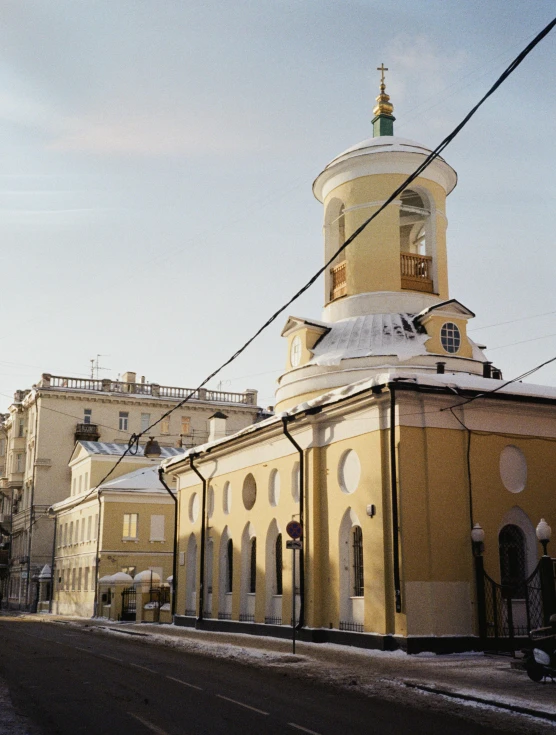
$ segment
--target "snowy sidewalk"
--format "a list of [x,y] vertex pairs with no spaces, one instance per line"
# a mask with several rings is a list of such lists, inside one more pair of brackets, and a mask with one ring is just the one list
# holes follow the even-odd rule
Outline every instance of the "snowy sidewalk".
[[405,693],[410,699],[418,693],[425,696],[478,706],[489,704],[510,711],[541,717],[545,725],[556,724],[556,683],[537,684],[529,680],[525,672],[511,668],[512,657],[494,656],[477,653],[444,655],[426,654],[408,655],[400,651],[384,652],[330,644],[296,642],[296,656],[292,655],[291,641],[267,637],[203,631],[171,625],[113,623],[108,621],[45,615],[24,615],[25,619],[76,626],[98,633],[132,636],[136,641],[171,646],[191,653],[229,659],[256,666],[287,667],[289,674],[314,678],[336,687],[357,687],[369,695],[392,696],[398,699]]

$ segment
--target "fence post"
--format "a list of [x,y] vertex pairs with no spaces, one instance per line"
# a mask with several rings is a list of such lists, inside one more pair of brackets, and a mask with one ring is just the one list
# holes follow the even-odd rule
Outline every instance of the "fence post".
[[547,626],[550,624],[550,616],[556,612],[556,583],[554,571],[553,560],[547,555],[543,555],[540,561],[540,575],[544,625]]

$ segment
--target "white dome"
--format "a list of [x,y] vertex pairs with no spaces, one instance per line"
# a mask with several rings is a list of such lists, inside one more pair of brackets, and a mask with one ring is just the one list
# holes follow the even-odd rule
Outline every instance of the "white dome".
[[133,578],[129,574],[122,572],[118,572],[111,576],[112,582],[119,583],[127,582],[129,583],[133,582]]
[[113,576],[111,575],[105,575],[99,579],[99,584],[111,584],[113,580]]
[[366,139],[349,148],[345,151],[334,158],[329,165],[338,161],[341,159],[351,157],[351,155],[359,153],[370,154],[382,152],[406,152],[423,154],[427,156],[433,151],[417,142],[412,140],[394,136],[381,136],[379,137]]
[[148,570],[144,570],[136,575],[133,580],[134,584],[155,582],[158,583],[161,581],[160,575],[154,571]]
[[[363,140],[335,157],[316,178],[313,184],[313,192],[318,201],[323,202],[332,189],[355,178],[376,174],[396,173],[410,176],[432,151],[427,147],[413,140],[392,136],[381,136]],[[439,156],[428,167],[422,176],[440,184],[448,195],[457,184],[457,174],[443,158]]]

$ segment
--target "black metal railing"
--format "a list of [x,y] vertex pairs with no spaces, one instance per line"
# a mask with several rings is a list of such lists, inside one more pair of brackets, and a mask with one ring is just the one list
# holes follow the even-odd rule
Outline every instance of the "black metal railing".
[[245,613],[240,613],[240,614],[239,618],[240,622],[254,622],[255,619],[253,614]]
[[364,632],[364,625],[360,623],[356,623],[351,621],[340,621],[339,628],[341,631],[358,632]]
[[265,619],[265,624],[270,625],[282,625],[282,618],[277,616],[266,616]]
[[232,617],[231,613],[223,612],[219,612],[218,615],[218,620],[230,620],[233,618]]

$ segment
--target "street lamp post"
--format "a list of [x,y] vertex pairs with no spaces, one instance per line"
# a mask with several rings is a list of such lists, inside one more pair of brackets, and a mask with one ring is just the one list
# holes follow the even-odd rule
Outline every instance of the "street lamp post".
[[484,583],[484,562],[483,557],[485,533],[480,524],[476,523],[471,530],[471,534],[475,571],[477,610],[477,615],[479,630],[479,635],[482,640],[486,639],[486,603]]
[[544,625],[548,626],[550,623],[550,616],[556,612],[556,590],[553,561],[548,554],[547,547],[551,537],[551,528],[544,518],[542,518],[536,528],[536,535],[543,548],[543,555],[541,558],[539,566],[542,596]]

